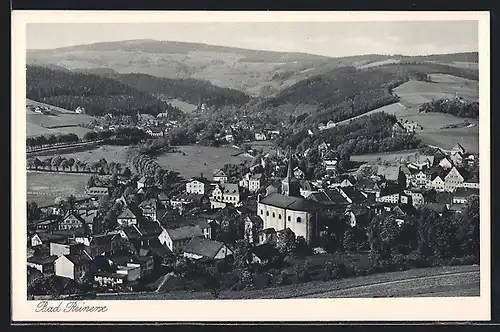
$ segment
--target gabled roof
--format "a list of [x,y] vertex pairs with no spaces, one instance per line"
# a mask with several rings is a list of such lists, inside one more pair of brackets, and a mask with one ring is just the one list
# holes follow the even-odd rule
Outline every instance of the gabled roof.
[[365,201],[367,199],[366,198],[359,190],[354,187],[342,187],[337,189],[340,191],[343,191],[345,195],[351,199],[352,203],[361,203]]
[[157,199],[153,198],[143,201],[139,204],[139,208],[147,208],[151,207],[158,208],[160,204],[159,203]]
[[191,238],[196,237],[203,237],[203,233],[201,228],[198,226],[183,226],[185,227],[181,227],[172,229],[170,228],[166,230],[168,234],[172,240],[178,240]]
[[258,174],[253,174],[252,173],[251,180],[261,180],[263,176],[263,174],[262,173],[256,173]]
[[110,243],[116,236],[120,236],[116,233],[109,233],[105,234],[101,234],[95,235],[92,237],[91,243],[93,243],[97,245],[104,245]]
[[137,227],[135,226],[124,227],[123,231],[127,237],[127,238],[131,240],[140,238],[141,237],[141,233]]
[[73,217],[79,221],[83,224],[85,223],[85,220],[75,211],[69,211],[71,212],[67,212],[63,219],[64,220],[65,220],[70,217]]
[[76,254],[64,255],[64,256],[74,264],[77,265],[87,264],[91,262],[92,260],[92,258],[84,251],[83,251]]
[[398,121],[395,123],[394,124],[392,128],[395,129],[403,129],[403,130],[405,129],[403,125]]
[[43,256],[33,256],[28,258],[27,261],[27,262],[37,264],[43,265],[46,264],[51,264],[59,257],[56,255],[45,255]]
[[136,214],[133,213],[129,207],[126,207],[123,211],[117,218],[120,219],[135,219],[137,218]]
[[211,181],[203,177],[192,177],[188,182],[198,181],[199,182],[206,184],[210,184],[211,182]]
[[301,182],[300,180],[300,185],[301,189],[309,191],[313,191],[317,189],[316,188],[311,182],[306,180],[302,180]]
[[225,183],[225,184],[221,186],[223,188],[223,192],[224,194],[233,195],[239,195],[239,193],[240,193],[238,184],[229,183]]
[[184,252],[198,255],[213,259],[216,255],[224,245],[224,243],[216,241],[203,238],[192,238],[184,248]]
[[219,169],[217,170],[215,170],[213,174],[214,177],[227,177],[227,176],[223,170]]
[[274,193],[267,196],[260,200],[260,203],[277,207],[298,211],[312,211],[317,209],[319,207],[313,201],[309,200],[299,197],[288,196]]
[[336,154],[332,151],[331,150],[327,152],[323,157],[324,160],[337,160],[338,158]]

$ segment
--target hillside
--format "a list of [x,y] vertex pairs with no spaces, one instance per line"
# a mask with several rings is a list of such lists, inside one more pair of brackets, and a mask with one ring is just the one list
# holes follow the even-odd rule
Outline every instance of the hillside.
[[141,91],[160,96],[167,99],[177,99],[191,104],[198,105],[201,101],[209,106],[220,107],[224,105],[242,105],[248,101],[249,97],[242,92],[233,89],[225,88],[221,88],[212,84],[208,81],[192,79],[174,79],[162,78],[144,74],[114,74],[109,76],[122,83],[135,88]]
[[180,117],[183,113],[178,109],[148,93],[139,90],[110,78],[88,74],[69,72],[36,66],[27,66],[27,98],[66,109],[73,110],[80,106],[84,108],[87,115],[100,115],[115,111],[129,114],[146,113],[155,115],[162,112],[168,111],[173,118]]
[[[347,66],[359,66],[369,63],[386,60],[394,56],[374,54],[336,58],[300,53],[276,52],[236,48],[193,43],[147,40],[132,40],[128,41],[98,43],[47,50],[27,50],[27,64],[59,66],[72,70],[90,70],[94,73],[104,73],[98,68],[105,68],[104,75],[112,70],[121,73],[140,73],[173,79],[188,78],[207,80],[217,86],[239,90],[251,96],[263,96],[271,95],[304,79],[338,67]],[[420,61],[438,60],[447,62],[472,61],[475,57],[460,54],[423,57]],[[395,56],[410,62],[411,57]]]

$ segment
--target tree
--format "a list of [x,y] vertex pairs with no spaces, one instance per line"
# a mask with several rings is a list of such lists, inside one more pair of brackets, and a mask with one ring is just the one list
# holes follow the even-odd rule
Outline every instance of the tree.
[[465,209],[457,218],[456,222],[457,228],[456,237],[460,244],[460,248],[463,254],[467,254],[474,255],[478,261],[479,260],[480,244],[480,232],[479,227],[480,223],[479,196],[474,195],[468,198]]
[[35,222],[33,221],[39,220],[41,215],[41,211],[36,202],[27,203],[27,222],[30,223]]
[[407,188],[406,175],[401,171],[399,171],[397,183],[398,183],[398,188],[401,192],[402,191]]

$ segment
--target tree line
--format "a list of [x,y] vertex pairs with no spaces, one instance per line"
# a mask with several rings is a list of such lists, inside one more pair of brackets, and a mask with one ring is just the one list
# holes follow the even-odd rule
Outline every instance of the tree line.
[[459,99],[442,99],[438,100],[434,100],[425,103],[420,106],[419,112],[433,112],[449,114],[459,117],[479,119],[479,102],[471,102]]
[[71,133],[66,134],[62,133],[60,134],[55,134],[41,135],[29,137],[26,138],[26,145],[31,148],[36,147],[41,147],[47,145],[61,144],[68,143],[75,143],[80,141],[78,135]]
[[127,167],[123,167],[122,164],[113,161],[108,163],[105,158],[101,158],[100,160],[92,162],[78,160],[72,157],[68,158],[57,155],[55,156],[41,159],[37,157],[31,157],[27,158],[27,165],[29,169],[36,170],[44,170],[65,171],[97,173],[102,175],[109,174],[116,172],[120,174],[124,172],[128,174],[130,171]]
[[79,106],[85,108],[88,115],[103,115],[113,111],[123,114],[145,113],[155,115],[168,111],[170,117],[174,119],[183,117],[183,111],[147,93],[107,77],[89,74],[64,71],[35,66],[27,66],[27,98],[74,111]]

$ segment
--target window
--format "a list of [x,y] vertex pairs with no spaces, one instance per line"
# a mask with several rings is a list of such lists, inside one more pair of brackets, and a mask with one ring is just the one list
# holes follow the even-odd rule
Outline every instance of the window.
[[287,219],[289,221],[291,221],[291,217],[289,215]]
[[278,216],[278,219],[281,219],[282,217],[280,213]]
[[269,216],[269,211],[266,211],[266,216]]
[[261,208],[260,213],[262,216],[263,214],[263,210]]
[[272,216],[274,219],[275,217],[275,213],[273,211]]
[[301,217],[297,217],[297,220],[296,218],[297,223],[301,223],[302,222]]

